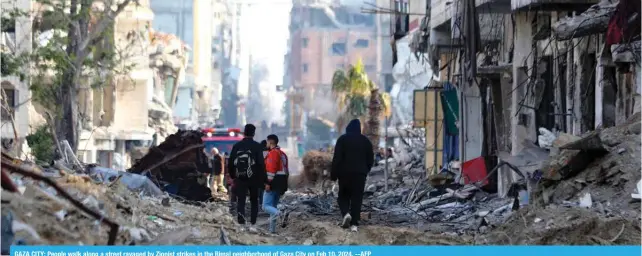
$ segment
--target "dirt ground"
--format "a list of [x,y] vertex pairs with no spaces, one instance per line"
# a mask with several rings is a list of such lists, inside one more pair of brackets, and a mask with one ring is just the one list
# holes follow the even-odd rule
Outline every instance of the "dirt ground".
[[[260,218],[258,234],[244,231],[227,211],[227,202],[221,201],[199,206],[183,204],[172,199],[164,205],[159,198],[142,198],[118,184],[111,187],[93,184],[85,179],[66,178],[62,184],[85,204],[101,212],[121,225],[116,244],[220,244],[223,236],[230,244],[241,245],[280,244],[358,245],[445,245],[480,244],[638,244],[640,240],[640,229],[639,220],[627,220],[619,218],[605,219],[593,211],[575,208],[555,207],[540,209],[524,208],[517,212],[505,223],[473,237],[454,235],[442,232],[427,232],[411,227],[391,227],[381,222],[370,224],[366,221],[356,234],[338,227],[338,216],[320,216],[302,214],[297,216],[290,216],[287,226],[279,229],[277,235],[266,234],[267,223],[265,215]],[[2,216],[11,211],[14,221],[15,238],[26,244],[71,244],[98,245],[106,243],[109,228],[71,206],[67,201],[56,199],[48,191],[33,185],[27,185],[24,195],[2,192]]]
[[[325,245],[390,244],[429,244],[442,245],[463,244],[468,243],[461,238],[427,234],[406,228],[396,228],[374,225],[362,226],[359,232],[353,233],[341,228],[337,224],[338,218],[328,217],[320,220],[299,218],[291,218],[287,227],[278,230],[278,235],[266,234],[267,222],[265,217],[260,217],[258,234],[244,231],[226,211],[227,207],[222,203],[213,203],[202,206],[185,205],[172,200],[169,206],[162,206],[160,200],[149,198],[139,200],[134,196],[125,198],[130,204],[125,204],[121,201],[113,205],[109,203],[104,204],[103,212],[121,224],[117,244],[221,244],[221,232],[225,233],[231,244],[240,245],[281,244],[321,244]],[[95,245],[105,244],[109,228],[104,225],[99,225],[97,221],[76,210],[67,211],[62,209],[74,209],[63,203],[59,204],[49,200],[37,200],[29,199],[17,194],[4,192],[2,196],[3,202],[3,215],[11,210],[14,220],[14,226],[22,226],[14,236],[27,244],[72,244]],[[116,198],[121,195],[113,193]]]
[[551,206],[546,208],[524,208],[514,213],[510,219],[504,224],[484,235],[476,237],[476,244],[501,244],[544,245],[556,244],[563,245],[612,245],[616,244],[639,245],[641,238],[640,219],[626,219],[619,217],[605,218],[590,210],[578,208],[571,208],[556,206]]

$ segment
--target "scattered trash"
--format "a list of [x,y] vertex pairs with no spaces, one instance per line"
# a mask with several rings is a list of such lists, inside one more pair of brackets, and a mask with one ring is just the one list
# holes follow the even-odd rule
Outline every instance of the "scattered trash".
[[61,210],[54,213],[54,214],[59,221],[63,221],[67,213],[65,210]]
[[642,195],[642,180],[639,180],[636,187],[635,192],[631,194],[631,197],[635,199],[640,199],[642,198],[641,193]]
[[592,206],[592,198],[590,193],[586,193],[580,198],[579,202],[579,206],[583,208],[591,208]]
[[112,184],[116,182],[121,182],[127,186],[130,190],[134,191],[138,191],[142,192],[144,196],[150,196],[159,197],[163,196],[163,192],[148,178],[139,174],[124,172],[98,166],[92,165],[87,168],[90,175],[98,177],[103,177],[99,180],[106,184]]
[[539,131],[540,135],[538,135],[538,143],[540,147],[544,148],[548,148],[552,147],[553,143],[557,137],[554,133],[545,128],[541,127],[537,130]]

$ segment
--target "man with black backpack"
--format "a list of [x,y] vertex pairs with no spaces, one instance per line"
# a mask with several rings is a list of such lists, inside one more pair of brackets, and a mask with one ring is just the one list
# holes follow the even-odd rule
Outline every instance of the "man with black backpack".
[[263,154],[263,149],[261,145],[253,139],[257,128],[251,124],[246,124],[244,130],[244,139],[234,145],[230,153],[229,161],[227,166],[229,174],[234,181],[234,191],[237,201],[237,219],[239,224],[246,224],[245,209],[247,194],[249,191],[251,208],[250,218],[251,230],[256,229],[252,226],[256,224],[259,206],[259,190],[267,179]]

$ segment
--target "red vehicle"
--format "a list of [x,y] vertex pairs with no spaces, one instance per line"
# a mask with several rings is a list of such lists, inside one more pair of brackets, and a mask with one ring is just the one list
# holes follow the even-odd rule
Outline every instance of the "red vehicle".
[[[229,155],[234,145],[235,144],[243,139],[243,136],[240,129],[236,128],[206,128],[201,131],[206,135],[202,139],[205,145],[206,152],[211,152],[211,149],[215,147],[218,149],[220,154],[225,154],[225,166],[227,167]],[[224,169],[226,186],[230,190],[231,181],[226,171]]]
[[240,129],[236,128],[206,128],[202,130],[205,135],[202,139],[205,145],[207,152],[210,152],[213,147],[217,148],[221,154],[225,153],[226,156],[229,156],[231,150],[234,144],[242,140],[243,136]]

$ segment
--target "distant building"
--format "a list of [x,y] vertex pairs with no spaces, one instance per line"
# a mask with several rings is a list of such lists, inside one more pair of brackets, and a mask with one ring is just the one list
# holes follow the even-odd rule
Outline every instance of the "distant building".
[[[285,57],[286,61],[286,71],[284,85],[292,91],[301,94],[306,100],[305,104],[289,108],[296,113],[289,115],[289,119],[295,119],[292,129],[294,133],[302,131],[302,122],[307,114],[315,109],[312,99],[329,96],[333,73],[340,69],[345,69],[361,60],[370,79],[379,85],[382,83],[381,72],[384,64],[380,57],[383,48],[381,40],[390,41],[387,37],[379,36],[381,28],[375,15],[361,12],[361,6],[353,5],[341,5],[337,3],[311,3],[299,1],[294,3],[291,11],[289,51]],[[391,70],[391,64],[387,69]]]
[[185,82],[179,86],[175,111],[182,118],[188,118],[198,122],[210,122],[217,118],[220,111],[220,104],[222,91],[221,78],[222,65],[220,57],[222,38],[221,25],[227,18],[227,8],[224,0],[180,0],[176,1],[153,1],[152,8],[157,15],[153,26],[156,30],[177,35],[193,50],[189,60],[190,66],[187,73]]

